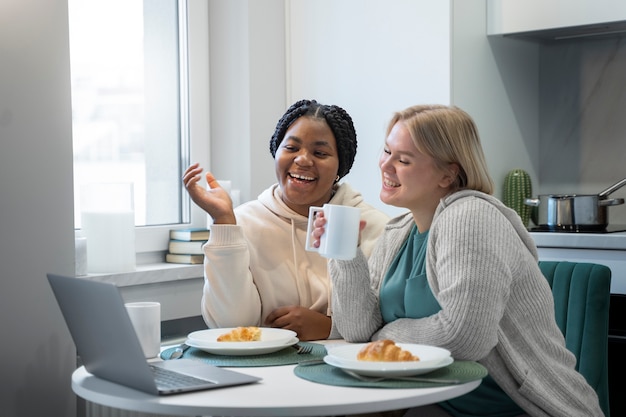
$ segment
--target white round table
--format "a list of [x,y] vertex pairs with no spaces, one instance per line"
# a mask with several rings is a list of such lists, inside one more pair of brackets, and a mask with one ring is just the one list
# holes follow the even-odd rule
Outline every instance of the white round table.
[[222,388],[199,392],[166,396],[154,396],[97,378],[89,373],[82,366],[72,374],[72,388],[77,395],[89,401],[110,407],[141,412],[188,416],[242,416],[253,417],[276,416],[321,416],[357,414],[408,408],[439,402],[462,395],[476,388],[482,382],[478,380],[462,384],[430,388],[397,389],[344,387],[314,383],[297,377],[293,371],[295,365],[262,367],[230,368],[237,371],[261,377],[262,381],[250,385]]

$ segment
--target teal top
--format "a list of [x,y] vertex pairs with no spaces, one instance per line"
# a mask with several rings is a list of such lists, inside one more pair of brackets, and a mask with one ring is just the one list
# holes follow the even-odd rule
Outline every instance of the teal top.
[[426,256],[428,232],[419,233],[416,225],[414,225],[408,237],[388,269],[380,290],[380,307],[384,323],[388,323],[400,318],[420,318],[432,315],[441,309],[430,288],[426,278]]
[[[380,308],[384,322],[388,323],[400,318],[423,318],[437,313],[441,308],[429,286],[426,275],[426,256],[428,232],[420,233],[414,224],[408,237],[388,269],[380,290]],[[525,412],[506,395],[491,377],[487,376],[478,388],[468,394],[438,404],[455,417],[475,417],[479,416],[500,417],[515,417]]]

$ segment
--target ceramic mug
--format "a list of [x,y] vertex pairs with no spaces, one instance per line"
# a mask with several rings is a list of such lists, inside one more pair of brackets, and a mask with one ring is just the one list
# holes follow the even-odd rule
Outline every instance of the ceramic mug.
[[[342,260],[349,260],[355,258],[358,245],[361,211],[359,208],[340,205],[326,204],[322,207],[310,206],[305,250],[318,252],[323,257]],[[320,247],[316,248],[312,246],[311,234],[314,228],[313,224],[317,212],[323,211],[326,220],[325,231],[320,240]]]
[[161,306],[159,302],[132,302],[124,304],[134,328],[143,351],[146,358],[154,358],[160,353],[161,341]]

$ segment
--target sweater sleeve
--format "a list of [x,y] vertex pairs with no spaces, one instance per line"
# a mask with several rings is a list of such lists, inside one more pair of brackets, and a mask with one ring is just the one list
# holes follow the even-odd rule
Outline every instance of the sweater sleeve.
[[356,258],[348,261],[334,260],[329,260],[329,272],[333,286],[332,304],[333,308],[333,326],[347,342],[360,342],[369,341],[371,336],[380,326],[382,319],[378,305],[378,296],[370,286],[370,282],[367,261],[363,253],[359,248]]
[[359,249],[356,259],[349,261],[329,260],[329,272],[333,286],[333,325],[345,340],[352,342],[361,342],[371,340],[374,333],[381,327],[383,322],[379,304],[379,289],[388,268],[414,223],[409,213],[390,220],[386,225],[384,231],[376,241],[371,255],[367,260],[363,251]]
[[242,326],[247,325],[261,325],[261,304],[260,297],[249,268],[250,256],[246,240],[241,226],[233,225],[212,225],[209,241],[204,246],[205,259],[204,266],[205,278],[201,305],[203,317],[209,328]]

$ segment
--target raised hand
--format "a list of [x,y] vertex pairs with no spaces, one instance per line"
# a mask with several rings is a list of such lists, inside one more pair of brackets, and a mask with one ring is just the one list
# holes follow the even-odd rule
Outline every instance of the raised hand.
[[194,203],[208,213],[213,219],[213,224],[236,224],[236,219],[233,210],[232,201],[227,191],[223,189],[210,171],[205,174],[206,181],[210,188],[205,188],[201,183],[202,176],[201,175],[203,170],[197,162],[188,167],[183,176],[183,183],[190,196]]

